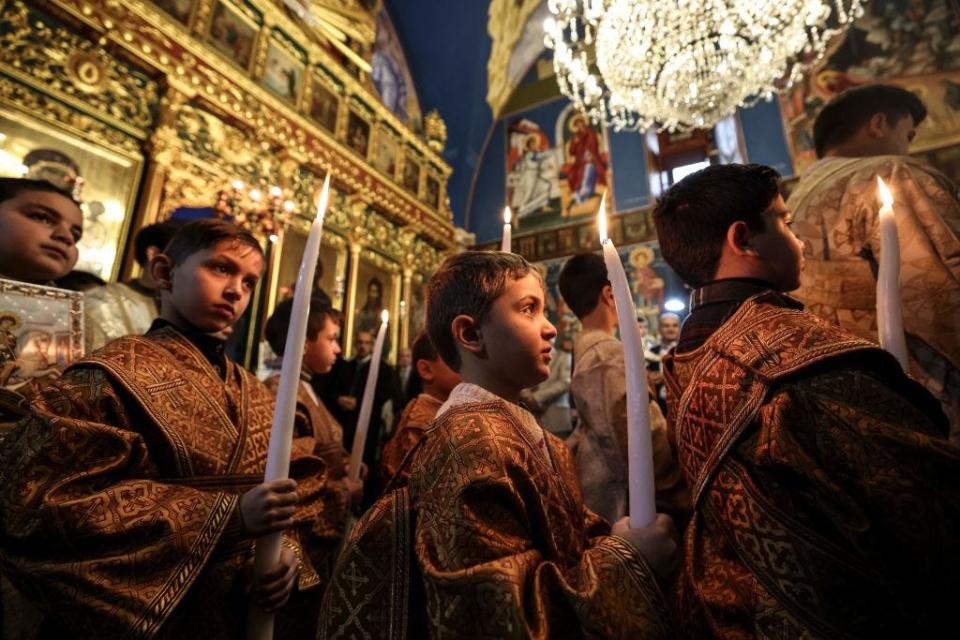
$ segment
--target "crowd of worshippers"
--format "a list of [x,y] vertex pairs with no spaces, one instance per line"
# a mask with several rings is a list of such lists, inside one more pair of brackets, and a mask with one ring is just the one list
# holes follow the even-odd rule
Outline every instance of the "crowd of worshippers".
[[[3,439],[0,445],[0,590],[4,638],[242,638],[249,610],[273,613],[277,638],[837,638],[942,637],[955,623],[952,607],[960,588],[960,449],[956,448],[960,361],[960,206],[955,185],[906,151],[927,111],[914,93],[880,85],[844,92],[821,110],[814,129],[818,159],[785,202],[779,173],[757,164],[712,165],[677,182],[657,202],[652,213],[663,258],[691,289],[689,314],[660,317],[661,343],[648,345],[650,422],[657,514],[652,523],[629,520],[626,367],[615,302],[604,261],[596,252],[571,256],[559,275],[559,293],[582,327],[571,343],[556,343],[557,331],[546,315],[544,282],[537,268],[513,253],[469,251],[449,256],[427,283],[426,324],[394,369],[383,366],[361,470],[351,469],[348,454],[357,425],[358,403],[371,363],[373,335],[359,330],[352,360],[341,358],[342,315],[320,289],[311,293],[288,479],[263,482],[278,377],[263,382],[226,355],[225,339],[246,310],[265,268],[263,247],[248,231],[223,220],[151,224],[136,236],[137,280],[87,289],[87,355],[61,372],[2,395]],[[57,284],[73,270],[83,229],[82,211],[70,194],[42,181],[0,178],[0,277],[37,284]],[[879,247],[875,182],[879,175],[895,190],[904,323],[910,355],[908,370],[878,344],[874,291]],[[294,303],[283,300],[265,326],[265,339],[282,359]],[[255,540],[281,531],[280,563],[264,572],[251,569]],[[0,318],[8,352],[17,341],[11,323]]]

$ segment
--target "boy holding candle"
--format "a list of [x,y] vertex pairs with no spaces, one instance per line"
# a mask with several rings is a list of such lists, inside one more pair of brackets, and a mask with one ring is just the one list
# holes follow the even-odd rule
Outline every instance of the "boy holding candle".
[[[329,372],[341,351],[338,341],[341,314],[331,307],[328,296],[314,294],[310,302],[297,403],[297,415],[294,426],[294,452],[322,457],[327,470],[326,482],[320,495],[324,508],[317,516],[311,536],[314,542],[310,545],[311,559],[321,579],[321,584],[325,585],[332,569],[336,549],[340,542],[351,510],[359,505],[363,489],[363,480],[352,480],[348,473],[348,454],[343,448],[342,428],[316,395],[310,383],[312,376]],[[266,338],[274,352],[282,357],[285,349],[294,299],[288,299],[279,303],[267,323],[265,329]],[[279,372],[265,381],[266,386],[276,393],[280,380]]]
[[893,193],[895,225],[899,236],[900,258],[899,290],[910,365],[909,372],[938,398],[951,424],[951,440],[960,446],[960,259],[960,192],[951,180],[918,157],[909,156],[910,145],[928,113],[917,94],[897,86],[871,85],[851,89],[833,98],[815,118],[813,136],[818,160],[804,171],[787,204],[794,213],[796,234],[803,240],[806,265],[796,296],[809,311],[866,339],[876,341],[878,327],[876,294],[879,266],[883,257],[878,176],[884,180]]
[[[406,456],[422,438],[424,433],[451,392],[461,381],[460,375],[446,364],[432,344],[427,333],[421,333],[414,342],[411,355],[413,369],[405,392],[411,399],[404,409],[391,437],[384,447],[381,465],[381,472],[384,483],[389,482],[400,469],[401,464]],[[409,468],[403,473],[408,474]]]
[[[559,275],[559,288],[565,302],[581,322],[582,328],[574,343],[574,369],[570,389],[580,420],[576,430],[567,443],[573,453],[586,506],[611,522],[627,515],[627,419],[624,347],[614,335],[618,322],[614,298],[603,258],[594,253],[582,253],[569,258]],[[650,411],[657,504],[661,510],[682,518],[689,509],[689,498],[668,439],[665,420],[656,399],[651,397],[648,405]]]
[[544,315],[544,293],[541,278],[521,256],[499,252],[466,252],[448,258],[428,284],[427,322],[430,339],[444,361],[462,377],[406,464],[410,465],[408,483],[387,493],[362,517],[342,554],[321,611],[321,637],[403,637],[410,634],[450,637],[669,637],[670,629],[655,575],[666,576],[676,558],[670,518],[660,514],[649,528],[630,529],[625,518],[612,527],[583,506],[570,455],[560,440],[545,432],[517,402],[521,392],[548,377],[551,342],[556,332]]
[[797,288],[803,266],[803,245],[791,231],[792,217],[779,194],[780,175],[768,166],[714,165],[680,181],[659,200],[654,216],[663,257],[694,290],[677,348],[662,361],[680,466],[693,493],[694,514],[685,534],[685,562],[678,590],[685,637],[932,637],[952,622],[953,596],[960,588],[960,451],[946,441],[946,421],[933,396],[904,374],[893,357],[876,346],[809,313],[785,293]]
[[[40,635],[46,637],[177,637],[234,638],[241,634],[247,604],[275,612],[291,598],[304,603],[320,580],[311,564],[308,542],[317,514],[323,512],[324,462],[311,454],[294,456],[290,479],[267,483],[261,482],[275,398],[257,379],[226,357],[221,336],[243,314],[263,269],[263,250],[249,233],[223,221],[201,220],[185,225],[150,265],[160,291],[161,315],[146,335],[121,337],[68,368],[61,379],[34,398],[29,414],[0,446],[0,568],[27,600],[44,614]],[[280,530],[286,538],[278,567],[252,584],[245,570],[254,538]],[[307,619],[293,618],[287,605],[277,618],[281,633],[294,633]]]

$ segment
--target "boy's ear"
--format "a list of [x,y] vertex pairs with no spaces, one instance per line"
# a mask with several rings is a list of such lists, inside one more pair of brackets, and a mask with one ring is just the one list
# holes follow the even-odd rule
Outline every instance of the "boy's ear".
[[172,280],[174,265],[172,260],[166,255],[162,253],[158,253],[151,258],[148,265],[153,278],[156,282],[159,290],[168,290],[172,289]]
[[455,317],[451,324],[451,328],[455,342],[459,346],[476,355],[480,355],[484,349],[483,340],[479,330],[479,325],[474,318],[468,315],[462,314]]
[[419,359],[416,363],[416,370],[421,379],[425,382],[432,382],[434,375],[430,361],[423,359]]
[[737,221],[730,225],[727,232],[726,243],[728,247],[734,255],[741,256],[751,256],[756,257],[759,255],[752,244],[750,231],[746,223],[742,221]]
[[612,285],[606,283],[601,290],[601,301],[605,303],[609,306],[615,307],[615,301],[613,292]]
[[872,115],[865,125],[865,130],[869,137],[874,138],[881,138],[887,133],[888,125],[886,115],[882,112],[877,112]]

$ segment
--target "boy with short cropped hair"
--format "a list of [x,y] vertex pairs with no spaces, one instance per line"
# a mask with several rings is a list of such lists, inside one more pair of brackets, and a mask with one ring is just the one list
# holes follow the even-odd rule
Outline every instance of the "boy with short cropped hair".
[[[582,329],[575,339],[573,373],[570,389],[580,420],[576,430],[567,443],[573,452],[585,503],[589,508],[610,521],[615,521],[627,514],[627,439],[626,376],[623,344],[613,335],[618,323],[612,290],[603,258],[595,253],[581,253],[572,257],[564,264],[559,277],[559,289],[567,305],[581,322]],[[657,507],[682,521],[689,511],[689,497],[669,442],[665,419],[656,400],[652,396],[648,404],[653,443]]]
[[446,364],[435,349],[426,333],[421,333],[414,341],[410,356],[413,369],[403,394],[411,398],[404,409],[391,437],[384,447],[381,464],[381,473],[385,483],[390,481],[399,470],[404,459],[422,437],[453,389],[461,380],[460,375]]
[[954,595],[960,591],[960,452],[945,440],[947,423],[934,398],[903,372],[895,359],[882,349],[805,311],[785,293],[799,287],[804,246],[791,231],[792,216],[779,193],[780,174],[767,166],[730,164],[712,166],[682,179],[665,194],[653,212],[663,257],[694,290],[677,347],[662,361],[681,468],[692,490],[695,510],[685,537],[685,564],[679,584],[680,618],[685,623],[684,637],[935,637],[954,622]]
[[344,550],[323,603],[320,633],[322,637],[492,637],[669,637],[665,606],[653,573],[667,574],[676,558],[669,517],[660,515],[648,529],[629,529],[625,520],[611,526],[583,506],[569,454],[560,440],[545,432],[517,402],[521,391],[547,378],[552,339],[557,332],[545,317],[543,282],[521,256],[497,252],[465,252],[448,258],[428,284],[427,326],[430,339],[445,362],[462,376],[412,457],[408,485],[388,492],[359,523]]
[[34,284],[47,285],[70,272],[78,260],[77,243],[83,235],[83,221],[80,207],[70,194],[43,180],[0,177],[0,277]]
[[[128,336],[114,341],[68,368],[61,379],[34,397],[29,414],[0,446],[0,568],[26,600],[43,614],[41,637],[175,637],[234,638],[240,636],[248,605],[276,612],[290,597],[303,602],[303,593],[320,582],[304,545],[321,505],[325,468],[321,458],[303,455],[291,461],[291,479],[262,483],[275,399],[271,392],[226,356],[220,335],[242,316],[263,269],[263,250],[249,233],[224,221],[202,220],[185,225],[150,265],[160,288],[161,315],[145,336]],[[284,548],[277,568],[251,585],[244,572],[256,537],[283,530]],[[285,608],[277,616],[278,634],[304,624]]]

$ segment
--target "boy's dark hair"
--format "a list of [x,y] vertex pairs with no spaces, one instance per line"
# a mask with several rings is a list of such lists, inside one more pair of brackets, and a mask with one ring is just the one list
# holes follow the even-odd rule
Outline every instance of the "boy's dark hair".
[[24,191],[34,191],[54,193],[61,195],[75,203],[76,203],[72,193],[60,188],[45,180],[39,180],[23,178],[0,177],[0,203],[7,201],[16,197]]
[[588,252],[574,255],[566,261],[559,275],[558,287],[563,299],[577,317],[581,319],[596,309],[603,288],[609,284],[607,269],[603,258],[597,254]]
[[136,262],[142,267],[146,267],[147,255],[147,248],[156,246],[161,252],[165,249],[179,229],[183,227],[185,223],[179,220],[167,220],[143,227],[137,232],[134,242],[134,254]]
[[[284,353],[293,304],[293,299],[287,299],[279,302],[265,325],[265,337],[274,353],[280,356]],[[306,335],[308,341],[313,341],[324,328],[327,317],[339,325],[341,317],[340,312],[332,308],[324,297],[311,296]]]
[[220,241],[233,240],[255,249],[263,256],[263,249],[254,236],[248,231],[234,224],[218,219],[206,218],[192,221],[182,226],[173,236],[163,251],[176,265],[180,265],[196,252],[215,247]]
[[448,257],[428,282],[426,324],[430,340],[440,356],[454,371],[459,371],[462,364],[452,332],[452,322],[458,315],[467,315],[475,319],[478,323],[483,322],[493,303],[505,291],[509,279],[514,280],[522,278],[531,273],[539,274],[522,256],[503,252],[467,251]]
[[411,369],[404,392],[406,398],[412,399],[418,396],[423,390],[423,381],[417,368],[418,360],[436,361],[439,355],[426,332],[422,332],[416,338],[411,348]]
[[889,85],[878,84],[849,89],[836,96],[820,111],[815,120],[813,131],[815,148],[817,157],[823,157],[826,150],[847,141],[877,113],[883,113],[891,124],[907,115],[912,116],[915,125],[919,125],[927,115],[926,107],[916,94],[903,88]]
[[689,286],[700,287],[712,280],[718,267],[722,249],[729,227],[736,222],[743,221],[752,233],[759,233],[765,230],[764,214],[778,194],[780,174],[772,168],[757,164],[726,164],[711,166],[689,175],[669,189],[658,201],[653,214],[662,255],[664,259]]

